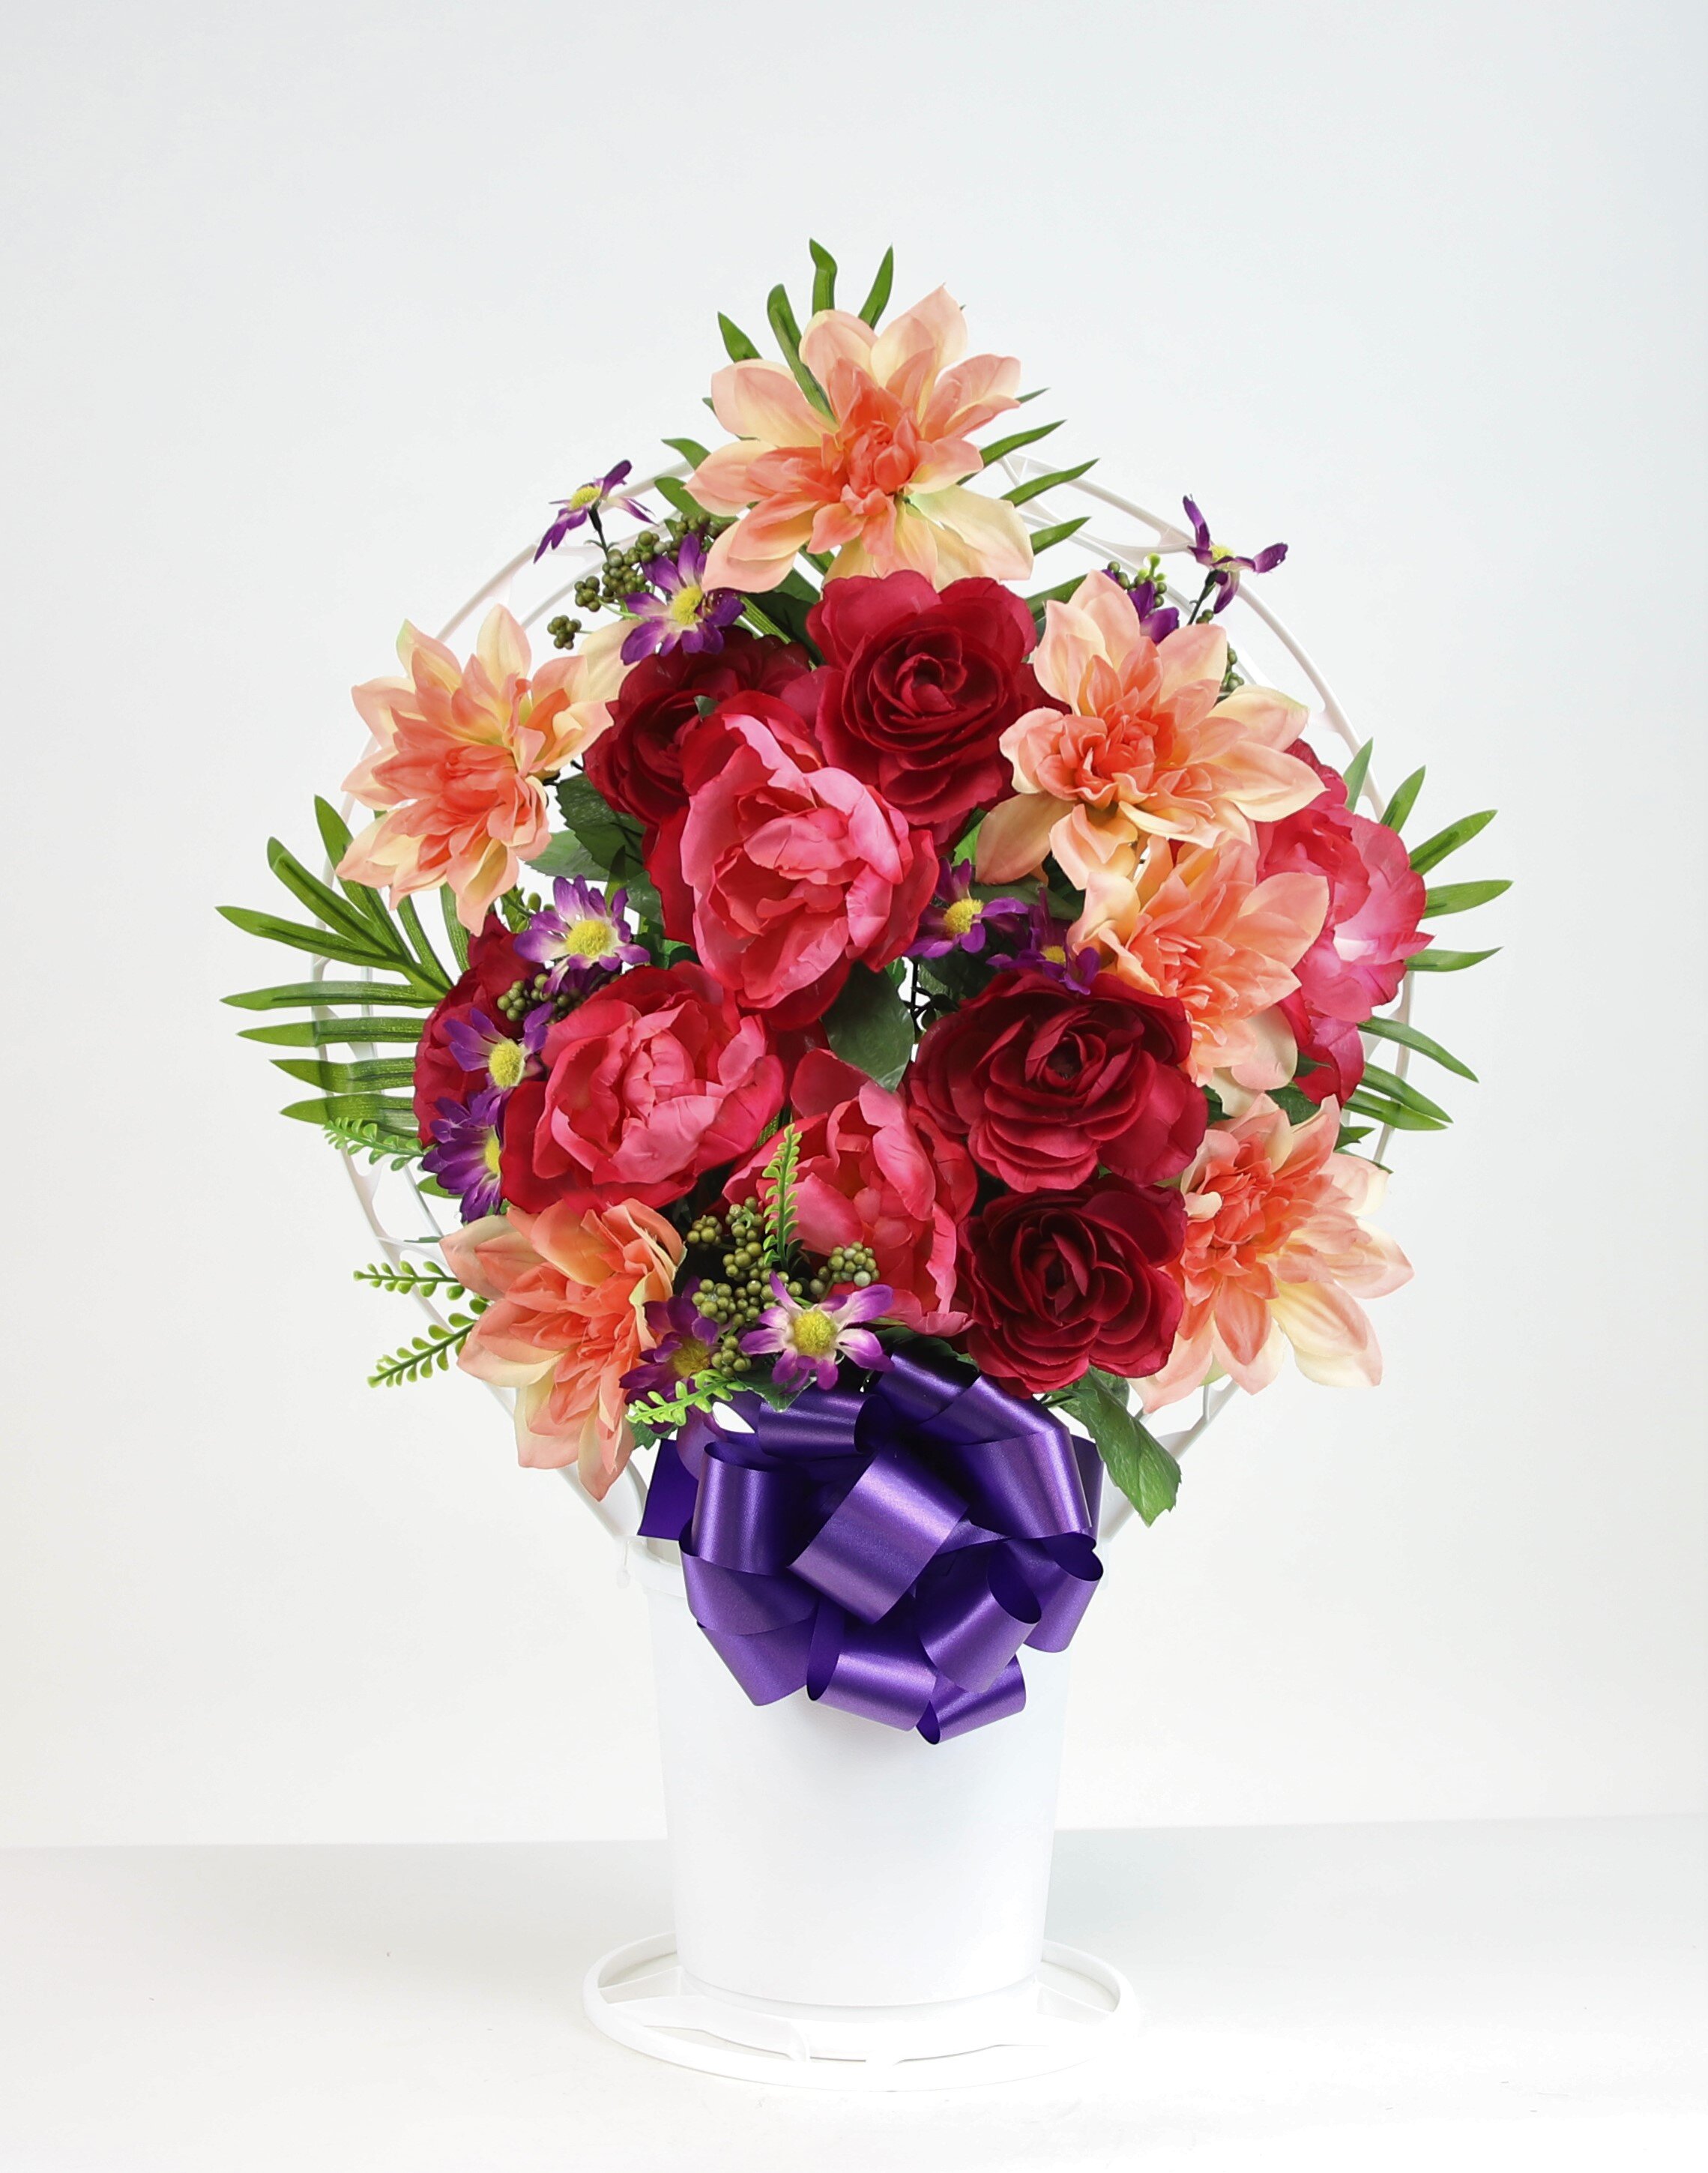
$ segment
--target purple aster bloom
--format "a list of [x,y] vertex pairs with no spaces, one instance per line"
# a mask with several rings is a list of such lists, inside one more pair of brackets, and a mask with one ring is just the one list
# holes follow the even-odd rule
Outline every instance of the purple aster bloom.
[[1022,901],[1012,898],[978,899],[972,895],[973,866],[970,860],[952,863],[946,858],[940,861],[938,886],[908,955],[921,958],[940,957],[957,948],[972,954],[983,952],[989,931],[987,923],[1025,917],[1027,909]]
[[543,1068],[538,1056],[554,1015],[550,1005],[536,1007],[527,1015],[520,1040],[477,1008],[465,1019],[447,1019],[445,1027],[445,1047],[453,1060],[464,1072],[486,1072],[490,1088],[506,1094],[525,1077],[537,1075]]
[[684,537],[674,559],[660,556],[646,563],[645,575],[660,594],[636,593],[625,599],[626,607],[638,621],[626,638],[621,650],[622,661],[631,665],[648,655],[680,649],[685,653],[717,653],[724,645],[724,629],[740,616],[743,599],[731,590],[705,590],[703,584],[706,553],[703,537],[692,531]]
[[839,1299],[827,1298],[804,1305],[789,1293],[780,1277],[773,1274],[770,1284],[778,1302],[761,1313],[758,1326],[741,1337],[741,1349],[750,1355],[776,1354],[773,1378],[784,1390],[802,1388],[812,1383],[827,1390],[837,1385],[837,1359],[844,1356],[867,1370],[886,1370],[892,1362],[874,1335],[861,1324],[882,1317],[892,1307],[894,1293],[890,1286],[876,1283]]
[[466,1105],[447,1097],[435,1103],[434,1144],[423,1157],[422,1165],[449,1192],[459,1197],[465,1223],[497,1211],[501,1203],[500,1162],[502,1115],[506,1095],[497,1089],[479,1092]]
[[570,532],[590,521],[601,542],[604,542],[601,510],[612,504],[644,521],[652,518],[644,506],[631,498],[617,495],[631,470],[632,463],[624,460],[601,478],[584,483],[558,505],[558,515],[541,539],[534,556],[536,562],[549,550],[555,550]]
[[1070,989],[1080,993],[1088,990],[1102,965],[1099,956],[1093,948],[1070,949],[1070,925],[1055,920],[1042,898],[1031,908],[1026,945],[1011,960],[1014,967],[1037,971]]
[[709,1367],[723,1331],[717,1323],[699,1313],[694,1294],[700,1286],[698,1282],[666,1302],[653,1301],[645,1307],[646,1326],[657,1340],[642,1363],[622,1376],[622,1386],[631,1395],[653,1394],[672,1399]]
[[527,927],[515,938],[515,949],[525,957],[548,968],[547,990],[552,996],[565,987],[581,994],[602,974],[648,962],[648,952],[635,940],[627,914],[627,892],[620,888],[607,898],[583,878],[559,878],[553,884],[553,905],[534,914]]
[[1196,503],[1188,496],[1182,501],[1195,535],[1190,556],[1210,573],[1210,583],[1219,590],[1212,615],[1220,613],[1238,592],[1242,569],[1260,574],[1271,570],[1285,558],[1288,547],[1284,543],[1272,544],[1252,557],[1236,554],[1213,542],[1209,526]]

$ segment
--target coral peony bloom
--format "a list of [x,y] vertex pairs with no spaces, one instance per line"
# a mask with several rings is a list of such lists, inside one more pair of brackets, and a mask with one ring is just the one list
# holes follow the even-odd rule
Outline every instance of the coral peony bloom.
[[[956,1304],[957,1227],[974,1205],[977,1177],[963,1150],[924,1113],[907,1108],[899,1096],[827,1050],[807,1052],[797,1066],[789,1093],[798,1140],[795,1211],[800,1239],[810,1252],[827,1257],[842,1248],[864,1243],[876,1257],[878,1278],[893,1292],[888,1310],[901,1324],[923,1334],[951,1335],[965,1325],[967,1315]],[[774,1145],[768,1140],[727,1181],[725,1198],[732,1204],[752,1198]]]
[[541,853],[549,837],[544,783],[602,731],[623,675],[621,625],[596,630],[576,655],[553,658],[530,677],[531,653],[525,633],[509,611],[498,605],[486,617],[472,656],[461,666],[450,650],[406,624],[397,646],[409,680],[375,680],[354,688],[353,698],[379,745],[346,779],[345,789],[366,806],[388,811],[352,842],[337,870],[345,878],[389,889],[392,897],[449,884],[464,926],[477,931],[494,900],[516,883],[521,862]]
[[1075,885],[1088,889],[1101,879],[1129,879],[1152,836],[1210,845],[1224,837],[1248,842],[1257,822],[1274,822],[1312,801],[1323,788],[1314,770],[1286,752],[1304,717],[1301,705],[1274,691],[1249,685],[1221,698],[1228,644],[1221,629],[1207,624],[1183,627],[1156,644],[1148,638],[1129,596],[1104,573],[1090,574],[1068,602],[1052,601],[1032,669],[1041,685],[1069,709],[1040,709],[1020,718],[1002,737],[1019,796],[992,810],[980,830],[978,860],[982,882],[1010,882],[1038,868],[1050,851]]
[[913,938],[935,886],[939,859],[928,832],[915,831],[881,797],[849,773],[825,765],[794,710],[776,698],[756,694],[733,697],[688,734],[682,753],[688,806],[661,830],[648,865],[661,896],[667,934],[692,944],[707,968],[749,1009],[766,1011],[776,1029],[808,1025],[822,1016],[857,962],[877,969],[902,955]]
[[493,1302],[477,1320],[459,1357],[460,1367],[482,1380],[514,1388],[520,1461],[529,1468],[558,1469],[575,1462],[581,1481],[595,1497],[602,1497],[628,1462],[633,1445],[622,1378],[658,1340],[648,1320],[647,1307],[670,1299],[683,1241],[663,1216],[633,1200],[601,1208],[551,1207],[536,1216],[515,1211],[486,1217],[445,1238],[442,1248],[453,1272],[467,1288]]
[[1014,506],[961,488],[983,464],[970,435],[1016,404],[1019,362],[988,354],[965,359],[966,326],[961,308],[940,288],[880,332],[843,310],[819,311],[803,334],[800,355],[823,389],[830,412],[809,402],[787,367],[758,359],[735,363],[714,375],[713,405],[719,419],[741,442],[713,450],[688,481],[693,496],[711,511],[743,516],[714,542],[706,569],[707,585],[760,592],[777,586],[801,549],[838,553],[832,574],[884,574],[909,567],[940,586],[966,574],[1016,580],[1031,571],[1032,549]]
[[1114,973],[1137,987],[1179,1000],[1192,1026],[1192,1046],[1185,1068],[1201,1084],[1218,1074],[1225,1103],[1238,1090],[1255,1091],[1284,1084],[1292,1075],[1296,1054],[1291,1033],[1276,1006],[1298,985],[1293,968],[1317,933],[1327,906],[1328,885],[1320,875],[1287,873],[1258,881],[1256,846],[1225,840],[1214,848],[1156,844],[1134,882],[1107,887],[1075,928],[1074,941],[1094,943]]
[[1325,1386],[1375,1385],[1382,1377],[1380,1352],[1358,1298],[1382,1295],[1409,1281],[1412,1269],[1393,1241],[1363,1219],[1379,1204],[1387,1177],[1375,1163],[1335,1150],[1340,1118],[1334,1102],[1298,1128],[1265,1096],[1231,1124],[1212,1128],[1182,1185],[1187,1221],[1184,1249],[1171,1271],[1184,1297],[1179,1329],[1167,1364],[1143,1383],[1141,1395],[1148,1410],[1177,1401],[1219,1370],[1253,1393],[1274,1380],[1290,1342],[1301,1372]]
[[509,1097],[504,1121],[502,1173],[504,1197],[531,1212],[562,1200],[585,1207],[617,1195],[659,1207],[686,1194],[700,1175],[750,1151],[783,1103],[784,1070],[759,1019],[745,1016],[702,967],[687,962],[667,968],[644,967],[618,976],[548,1031],[543,1051],[547,1077],[523,1081]]

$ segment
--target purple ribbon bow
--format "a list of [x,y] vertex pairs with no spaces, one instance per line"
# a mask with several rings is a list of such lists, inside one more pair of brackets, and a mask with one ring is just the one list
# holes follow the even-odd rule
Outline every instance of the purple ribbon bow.
[[752,1702],[766,1705],[805,1687],[810,1697],[939,1742],[1019,1711],[1026,1701],[1019,1647],[1059,1652],[1070,1644],[1102,1572],[1093,1546],[1102,1469],[1094,1450],[1035,1402],[1015,1399],[969,1369],[924,1362],[904,1351],[864,1391],[809,1389],[783,1411],[748,1395],[733,1399],[753,1432],[730,1434],[701,1411],[660,1448],[640,1533],[680,1542],[687,1597],[696,1620]]

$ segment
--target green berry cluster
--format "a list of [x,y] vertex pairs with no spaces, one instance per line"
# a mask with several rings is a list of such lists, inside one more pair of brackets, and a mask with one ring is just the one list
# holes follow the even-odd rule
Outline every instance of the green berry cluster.
[[504,1021],[520,1026],[532,1011],[549,1002],[558,1017],[565,1016],[579,1000],[579,992],[565,986],[553,995],[547,991],[548,975],[543,969],[529,979],[519,980],[497,999],[497,1007]]
[[[823,1272],[813,1277],[806,1287],[813,1300],[823,1299],[837,1285],[851,1283],[857,1288],[867,1288],[877,1280],[877,1261],[871,1248],[863,1244],[837,1248],[830,1255]],[[802,1295],[798,1286],[790,1286],[794,1295]]]
[[559,613],[547,622],[547,630],[557,649],[566,651],[573,649],[576,639],[584,629],[584,622],[579,617],[573,619]]
[[[644,527],[627,546],[606,545],[601,569],[585,574],[575,585],[573,598],[579,610],[621,610],[630,596],[651,590],[647,569],[649,562],[659,556],[674,558],[684,538],[692,531],[707,539],[719,528],[730,524],[703,516],[692,520],[673,515],[661,528]],[[579,622],[561,621],[564,628],[579,630]],[[547,623],[556,641],[559,620]]]

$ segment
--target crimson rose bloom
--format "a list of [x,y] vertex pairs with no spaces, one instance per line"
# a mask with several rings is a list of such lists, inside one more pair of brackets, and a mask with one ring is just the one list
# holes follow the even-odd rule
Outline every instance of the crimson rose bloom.
[[980,1370],[1035,1394],[1068,1386],[1093,1365],[1123,1377],[1139,1378],[1159,1371],[1169,1356],[1182,1312],[1182,1293],[1167,1268],[1182,1254],[1187,1222],[1180,1194],[1105,1178],[1072,1191],[1004,1196],[989,1205],[962,1232],[961,1297],[973,1318],[966,1339],[969,1355]]
[[659,1207],[685,1194],[703,1173],[748,1152],[781,1106],[784,1074],[760,1020],[744,1016],[702,968],[684,962],[667,968],[644,967],[618,976],[550,1030],[544,1044],[545,1079],[525,1081],[509,1095],[504,1116],[501,1181],[504,1199],[530,1213],[563,1200],[581,1207],[608,1206],[614,1199]]
[[1134,989],[1109,973],[1099,973],[1083,994],[1034,971],[1001,973],[985,992],[928,1029],[908,1075],[908,1097],[966,1146],[977,1165],[1021,1194],[1085,1184],[1102,1164],[1140,1184],[1156,1183],[1183,1170],[1201,1142],[1206,1123],[1205,1099],[1181,1067],[1191,1047],[1190,1027],[1179,1001]]
[[489,913],[482,931],[471,941],[468,968],[428,1017],[418,1047],[413,1086],[414,1108],[423,1142],[433,1144],[439,1100],[448,1097],[462,1103],[492,1084],[485,1072],[466,1073],[455,1063],[445,1043],[445,1027],[451,1021],[466,1022],[477,1008],[496,1026],[504,1025],[497,999],[537,969],[516,952],[512,936],[496,913]]
[[746,690],[777,693],[810,669],[806,654],[799,645],[734,629],[725,634],[720,652],[690,652],[680,648],[644,657],[628,675],[611,707],[611,724],[585,752],[587,776],[612,806],[643,822],[649,834],[686,805],[680,745],[683,733],[699,720],[697,697],[719,703]]
[[697,724],[682,741],[682,774],[689,805],[662,827],[647,863],[661,898],[666,933],[692,946],[702,961],[746,1009],[766,1011],[773,1030],[784,1031],[822,1018],[857,962],[878,968],[899,957],[912,940],[935,883],[939,858],[928,833],[912,830],[902,817],[853,774],[824,763],[795,710],[774,698],[755,693],[734,698]]
[[940,844],[948,844],[973,808],[1007,797],[1012,771],[999,745],[1002,732],[1022,714],[1048,704],[1026,662],[1037,636],[1024,602],[994,580],[957,580],[939,593],[922,574],[904,569],[881,578],[848,576],[827,584],[807,623],[828,666],[790,690],[791,704],[816,704],[816,731],[828,760],[873,787],[913,826],[931,830]]

